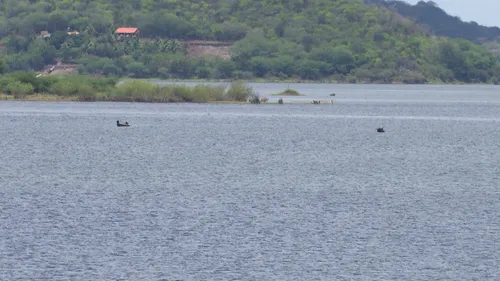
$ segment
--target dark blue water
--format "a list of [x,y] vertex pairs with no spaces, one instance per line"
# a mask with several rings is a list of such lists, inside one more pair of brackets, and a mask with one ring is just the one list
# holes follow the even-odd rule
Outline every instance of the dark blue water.
[[[387,95],[348,97],[328,105],[242,105],[0,102],[0,280],[496,280],[500,274],[500,246],[498,242],[500,201],[500,102],[494,88],[473,99],[474,90],[460,98],[444,92],[439,98],[427,99],[424,94],[408,99],[404,88],[388,87]],[[116,128],[116,119],[132,123],[130,128]],[[375,128],[383,125],[387,133],[377,134]]]

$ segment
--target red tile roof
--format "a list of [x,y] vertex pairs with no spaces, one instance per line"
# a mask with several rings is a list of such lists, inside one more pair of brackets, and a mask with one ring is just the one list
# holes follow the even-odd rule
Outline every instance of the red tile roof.
[[116,29],[115,33],[128,33],[132,34],[136,32],[137,32],[138,29],[136,28],[125,27],[121,27]]

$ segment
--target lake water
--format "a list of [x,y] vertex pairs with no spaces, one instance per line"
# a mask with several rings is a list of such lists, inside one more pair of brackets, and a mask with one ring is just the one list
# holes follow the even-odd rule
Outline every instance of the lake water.
[[[307,94],[300,99],[334,98],[335,104],[256,105],[17,102],[0,102],[0,280],[498,280],[500,270],[500,86],[406,86],[298,84],[289,86]],[[271,94],[286,88],[288,84],[256,84],[256,90],[264,94]],[[116,128],[116,119],[132,123],[130,128]],[[376,133],[375,128],[383,125],[387,133]]]

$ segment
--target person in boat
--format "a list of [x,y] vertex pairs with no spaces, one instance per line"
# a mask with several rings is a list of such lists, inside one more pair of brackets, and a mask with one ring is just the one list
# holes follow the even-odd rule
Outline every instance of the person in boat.
[[129,126],[129,124],[130,123],[126,122],[122,124],[118,121],[120,120],[117,120],[117,126]]

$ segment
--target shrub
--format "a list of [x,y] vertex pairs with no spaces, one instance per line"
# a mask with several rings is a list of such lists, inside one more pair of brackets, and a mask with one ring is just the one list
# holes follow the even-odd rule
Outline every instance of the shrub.
[[6,87],[6,92],[12,95],[16,98],[21,98],[34,93],[34,89],[32,85],[28,83],[24,83],[19,81],[11,81]]
[[289,89],[289,88],[275,95],[282,96],[300,96],[301,94],[297,91],[293,89]]
[[231,85],[228,90],[227,89],[226,95],[230,100],[239,101],[247,101],[249,97],[250,97],[255,94],[254,93],[253,88],[252,88],[243,82],[241,81],[236,81],[231,83]]

